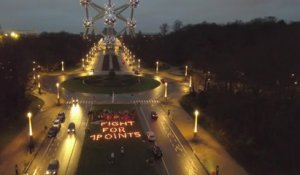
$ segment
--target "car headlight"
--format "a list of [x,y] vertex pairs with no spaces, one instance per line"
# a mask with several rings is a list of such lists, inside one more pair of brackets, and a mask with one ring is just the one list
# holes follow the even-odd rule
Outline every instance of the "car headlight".
[[46,174],[50,174],[50,173],[47,169]]
[[71,129],[68,129],[68,133],[70,130]]
[[73,133],[75,130],[76,129],[72,129]]

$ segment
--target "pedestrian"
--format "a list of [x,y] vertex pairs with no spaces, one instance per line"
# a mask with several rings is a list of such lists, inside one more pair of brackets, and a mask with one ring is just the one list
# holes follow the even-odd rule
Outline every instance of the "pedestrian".
[[16,163],[15,168],[15,174],[18,175],[19,174],[18,169],[18,165]]
[[124,152],[124,146],[121,146],[120,152],[123,156]]

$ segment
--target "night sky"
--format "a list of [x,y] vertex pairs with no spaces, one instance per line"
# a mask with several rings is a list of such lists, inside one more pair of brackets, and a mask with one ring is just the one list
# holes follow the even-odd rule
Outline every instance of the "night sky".
[[[151,33],[159,31],[159,26],[163,23],[173,24],[174,20],[179,19],[185,24],[191,24],[200,23],[204,21],[223,24],[228,22],[232,22],[236,20],[248,21],[254,18],[259,17],[274,16],[279,19],[283,19],[288,22],[293,21],[300,21],[300,0],[140,0],[140,5],[135,12],[135,18],[137,21],[137,30],[144,32]],[[3,30],[29,30],[37,32],[45,31],[49,32],[68,31],[66,32],[78,33],[83,31],[82,20],[84,17],[84,8],[79,4],[79,0],[1,0],[0,5],[0,24]],[[103,28],[103,21],[96,21],[96,32]],[[117,7],[127,2],[126,0],[112,0]],[[102,6],[107,0],[94,0],[93,2]],[[123,22],[119,22],[117,26],[119,28],[125,25]],[[96,15],[95,10],[91,9],[92,16]]]

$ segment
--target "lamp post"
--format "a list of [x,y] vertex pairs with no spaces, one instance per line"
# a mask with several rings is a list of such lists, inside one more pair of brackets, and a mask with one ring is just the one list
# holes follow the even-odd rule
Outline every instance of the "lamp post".
[[138,70],[140,73],[140,59],[138,59]]
[[32,129],[32,125],[31,120],[32,114],[33,113],[29,112],[27,114],[29,125],[29,136],[32,137],[33,135]]
[[34,83],[36,83],[36,79],[35,68],[33,68],[33,77]]
[[60,100],[59,87],[60,85],[57,81],[56,85],[57,89],[57,105],[60,105]]
[[156,73],[158,73],[159,69],[159,61],[156,61]]
[[82,69],[84,72],[85,68],[84,63],[84,59],[82,59]]
[[39,74],[37,75],[38,79],[38,93],[41,94],[41,88],[40,75]]
[[185,76],[187,79],[188,66],[186,64],[185,69]]
[[63,73],[64,71],[64,61],[61,61],[61,69]]
[[167,101],[167,86],[168,86],[167,82],[164,83],[165,87],[165,91],[164,96]]
[[198,123],[198,119],[199,111],[197,110],[196,109],[194,113],[195,117],[194,131],[194,139],[198,138],[197,137],[198,127],[197,128]]
[[192,76],[190,74],[189,81],[189,88],[191,94],[192,91]]

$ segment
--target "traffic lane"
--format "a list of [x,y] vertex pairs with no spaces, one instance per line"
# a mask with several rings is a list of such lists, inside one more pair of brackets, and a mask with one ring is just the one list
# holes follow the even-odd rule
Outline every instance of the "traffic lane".
[[[176,126],[172,121],[171,117],[168,117],[167,112],[168,111],[163,110],[163,107],[158,107],[158,111],[159,115],[166,116],[160,119],[163,119],[161,120],[165,127],[159,127],[164,130],[165,130],[165,132],[169,137],[170,141],[173,143],[172,145],[175,150],[179,152],[183,155],[180,160],[181,160],[181,165],[184,165],[184,168],[188,174],[207,174],[207,173],[195,155],[187,140],[183,136]],[[191,128],[191,133],[193,130],[193,128]]]
[[[74,146],[74,139],[66,139],[67,137],[67,131],[68,123],[71,121],[80,123],[78,121],[74,121],[73,118],[74,117],[72,113],[79,114],[80,114],[80,111],[78,110],[73,111],[71,106],[71,109],[70,106],[64,105],[64,110],[59,111],[61,112],[65,112],[66,116],[65,122],[61,123],[61,127],[56,137],[52,138],[46,138],[46,140],[48,140],[46,144],[47,148],[40,152],[43,153],[39,155],[38,159],[35,159],[36,164],[32,167],[31,173],[45,173],[47,169],[49,162],[54,159],[58,159],[60,163],[59,173],[63,173],[65,169],[66,166],[63,160],[68,157],[70,157],[69,151],[68,147],[72,147],[73,144]],[[65,146],[63,145],[67,145],[67,149]],[[52,121],[50,124],[52,125]]]
[[181,147],[169,137],[173,135],[169,132],[167,132],[167,127],[168,129],[167,123],[163,122],[161,122],[162,118],[161,114],[158,113],[159,117],[159,119],[155,121],[151,119],[150,114],[150,110],[158,111],[156,105],[155,107],[154,105],[149,108],[145,107],[145,113],[147,113],[148,114],[146,118],[148,123],[149,123],[151,130],[155,133],[156,137],[156,143],[160,146],[163,153],[163,158],[165,162],[168,172],[171,175],[182,175],[186,174],[186,170],[182,167],[182,165],[179,160],[182,157],[181,152],[182,149],[177,149],[177,147]]
[[[32,121],[33,133],[33,139],[35,140],[40,139],[38,140],[42,139],[43,141],[39,146],[39,148],[35,147],[33,154],[36,154],[28,170],[28,172],[33,172],[38,171],[42,168],[39,167],[45,166],[49,163],[49,159],[45,162],[44,156],[45,158],[45,153],[49,148],[51,144],[51,139],[47,138],[48,130],[52,125],[58,113],[62,111],[67,110],[67,106],[54,106],[56,107],[52,108],[46,110],[39,113],[35,116],[34,117]],[[47,127],[46,129],[44,128]],[[38,134],[39,131],[39,136]]]
[[148,108],[148,113],[150,113],[150,110],[154,110],[158,113],[159,117],[157,121],[153,121],[149,116],[148,121],[156,134],[158,143],[161,144],[162,148],[164,152],[166,151],[167,156],[164,156],[166,161],[167,166],[170,167],[171,174],[175,173],[182,174],[196,174],[194,175],[207,174],[201,167],[200,163],[194,155],[192,150],[187,142],[183,137],[176,127],[169,119],[165,111],[163,111],[159,105],[153,105],[149,110]]
[[[62,174],[71,174],[72,170],[77,167],[74,164],[70,165],[73,160],[74,162],[74,159],[79,159],[78,154],[77,155],[75,151],[74,153],[75,148],[78,143],[83,143],[84,138],[85,126],[86,122],[84,122],[86,118],[86,114],[87,110],[86,111],[87,106],[84,106],[79,104],[76,105],[72,105],[69,116],[69,122],[74,122],[75,124],[75,130],[76,128],[75,134],[72,133],[68,134],[67,129],[66,127],[64,131],[63,131],[65,136],[59,149],[57,152],[57,156],[61,162],[61,167],[59,171]],[[80,152],[81,151],[81,147],[80,146],[79,151]]]

